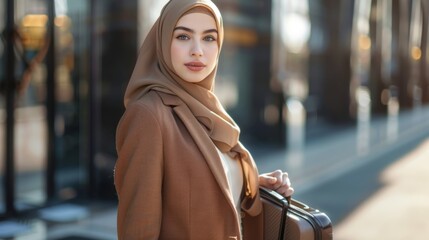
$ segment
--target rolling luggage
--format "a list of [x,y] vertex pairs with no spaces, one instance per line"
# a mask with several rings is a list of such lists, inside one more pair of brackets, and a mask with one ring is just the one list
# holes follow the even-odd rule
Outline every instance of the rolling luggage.
[[324,213],[316,209],[314,209],[294,199],[287,199],[272,190],[266,189],[261,187],[260,190],[261,199],[263,204],[264,218],[264,240],[329,240],[333,239],[332,223],[328,216]]

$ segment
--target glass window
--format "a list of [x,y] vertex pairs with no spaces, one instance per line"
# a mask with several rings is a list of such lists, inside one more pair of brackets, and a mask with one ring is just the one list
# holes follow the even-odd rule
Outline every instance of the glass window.
[[[110,1],[97,1],[97,8],[96,19],[103,19],[95,23],[95,30],[96,47],[93,51],[94,57],[99,62],[91,63],[91,67],[96,70],[96,79],[94,79],[95,107],[97,111],[94,115],[95,119],[94,125],[95,153],[94,159],[95,163],[97,195],[106,198],[112,198],[116,199],[116,194],[112,182],[113,169],[117,158],[115,144],[115,133],[118,122],[124,111],[123,98],[127,84],[133,70],[137,56],[138,42],[138,8],[138,0],[116,1],[108,0]],[[152,11],[152,8],[148,8],[147,11]]]
[[[88,99],[89,67],[89,28],[87,23],[89,14],[89,2],[84,0],[56,0],[52,3],[55,8],[54,25],[54,41],[52,42],[49,28],[48,1],[34,1],[16,0],[16,25],[21,38],[18,48],[17,78],[20,83],[17,93],[15,113],[15,140],[14,144],[15,160],[15,187],[16,195],[15,204],[18,210],[24,210],[34,206],[43,205],[47,199],[47,179],[53,179],[54,197],[60,200],[65,200],[77,197],[86,188],[88,157],[88,116],[89,106]],[[46,171],[50,152],[56,168],[51,172]],[[48,65],[49,51],[54,51],[54,66]],[[48,81],[50,68],[54,68],[53,82]],[[53,143],[54,148],[48,153],[49,143]],[[54,115],[54,121],[50,124],[48,117]],[[49,91],[53,92],[54,98],[49,98]],[[49,104],[54,104],[54,108],[47,108]]]
[[83,0],[56,0],[55,3],[55,68],[56,72],[55,79],[55,154],[56,167],[55,172],[55,179],[57,195],[61,201],[80,196],[85,190],[87,178],[89,135],[89,73],[90,34],[89,17],[89,1]]
[[215,87],[215,91],[221,101],[243,131],[242,140],[248,143],[253,142],[278,143],[282,142],[284,132],[281,130],[282,120],[281,108],[284,103],[282,90],[272,83],[271,70],[271,62],[272,42],[271,35],[272,1],[255,0],[237,1],[218,0],[214,1],[220,9],[224,20],[225,34],[224,44],[221,54]]

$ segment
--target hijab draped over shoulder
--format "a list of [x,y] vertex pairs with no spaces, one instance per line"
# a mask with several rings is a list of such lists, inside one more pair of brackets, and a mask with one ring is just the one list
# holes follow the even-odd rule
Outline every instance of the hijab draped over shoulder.
[[252,157],[239,141],[240,129],[229,115],[213,92],[217,66],[205,79],[197,83],[189,83],[180,78],[175,72],[171,60],[171,45],[174,29],[181,16],[196,8],[200,8],[212,15],[216,22],[218,34],[217,40],[219,48],[218,59],[223,42],[224,29],[221,15],[217,7],[209,0],[171,0],[162,9],[161,14],[148,34],[140,49],[138,59],[125,93],[124,103],[126,107],[143,96],[150,91],[157,91],[177,96],[184,102],[201,125],[192,127],[205,129],[204,133],[208,135],[214,144],[222,151],[237,159],[241,159],[245,176],[246,188],[246,195],[250,197],[243,207],[255,215],[259,213],[260,207],[257,201],[253,201],[258,194],[258,172]]

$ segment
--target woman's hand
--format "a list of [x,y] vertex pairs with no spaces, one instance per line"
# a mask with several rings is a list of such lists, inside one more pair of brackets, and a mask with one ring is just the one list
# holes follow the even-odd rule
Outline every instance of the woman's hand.
[[259,182],[260,186],[270,189],[275,190],[275,191],[283,196],[288,197],[292,195],[294,191],[295,190],[291,187],[291,183],[287,173],[280,170],[276,170],[276,171],[259,175]]

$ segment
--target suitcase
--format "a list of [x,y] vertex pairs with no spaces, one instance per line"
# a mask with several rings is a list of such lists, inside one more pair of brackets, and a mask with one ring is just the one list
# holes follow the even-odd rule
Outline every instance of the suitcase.
[[332,223],[328,216],[322,212],[294,199],[287,199],[274,191],[260,187],[260,194],[263,206],[264,222],[264,240],[329,240],[333,239]]

